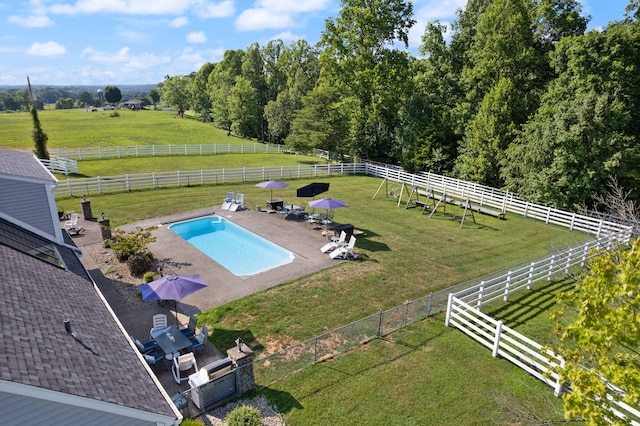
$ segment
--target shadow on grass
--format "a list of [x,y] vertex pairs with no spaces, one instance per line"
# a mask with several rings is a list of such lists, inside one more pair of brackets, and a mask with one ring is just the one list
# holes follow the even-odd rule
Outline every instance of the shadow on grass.
[[278,390],[272,389],[267,387],[260,389],[257,393],[263,394],[267,399],[271,405],[275,405],[280,413],[287,413],[294,409],[301,409],[302,406],[290,393]]
[[220,328],[213,328],[212,337],[210,339],[214,346],[223,352],[237,345],[235,340],[239,338],[255,352],[263,350],[264,346],[258,342],[250,330],[232,330]]
[[546,281],[542,286],[537,287],[530,291],[524,291],[518,294],[517,297],[512,297],[506,305],[488,313],[492,317],[503,322],[513,328],[522,325],[543,314],[549,314],[549,310],[556,304],[556,295],[572,287],[576,284],[570,279],[565,279],[560,281]]

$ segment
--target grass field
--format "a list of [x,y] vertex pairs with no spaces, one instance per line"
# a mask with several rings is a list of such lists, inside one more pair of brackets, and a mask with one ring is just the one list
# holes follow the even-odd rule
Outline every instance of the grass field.
[[[227,136],[227,132],[192,118],[176,118],[174,112],[146,110],[136,111],[126,110],[112,111],[87,112],[83,109],[71,109],[67,110],[46,110],[37,112],[43,130],[48,136],[48,150],[68,148],[107,146],[126,146],[164,144],[202,144],[247,143],[251,141],[233,136]],[[31,115],[26,112],[0,114],[0,128],[2,128],[2,147],[18,150],[32,150],[34,145],[31,135],[32,123]]]
[[[477,224],[468,219],[460,230],[460,209],[448,207],[447,212],[458,216],[435,214],[431,219],[416,209],[397,208],[397,200],[382,195],[372,199],[381,180],[369,177],[331,177],[329,196],[347,201],[349,207],[334,211],[336,222],[351,223],[368,234],[355,245],[360,258],[261,292],[202,314],[201,319],[213,328],[212,342],[223,351],[234,344],[230,336],[240,336],[257,350],[275,350],[404,302],[537,256],[582,239],[584,235],[508,214],[506,220],[475,214]],[[552,396],[552,391],[503,359],[492,359],[490,352],[456,330],[444,327],[442,317],[435,317],[358,348],[335,359],[306,369],[261,391],[284,412],[287,425],[410,425],[539,424],[561,420],[560,401]],[[113,141],[116,146],[148,143],[137,132],[144,132],[141,121],[149,119],[147,132],[156,135],[155,143],[183,143],[208,136],[213,140],[193,143],[215,143],[216,135],[225,139],[225,133],[192,120],[174,119],[170,113],[124,111],[120,117],[97,116],[81,110],[42,112],[43,128],[58,145],[65,138],[69,146],[87,147],[87,135],[101,134],[95,142]],[[263,205],[267,192],[250,182],[236,185],[173,188],[91,197],[93,212],[104,211],[114,226],[145,219],[219,204],[226,191],[244,192],[247,206]],[[109,160],[92,163],[79,162],[82,175],[134,173],[141,169],[158,171],[179,169],[218,168],[198,166],[200,161],[219,161],[218,156],[181,158],[180,168],[175,158]],[[512,305],[496,306],[496,314],[539,336],[548,336],[549,322],[546,316],[553,289],[543,293],[531,292]],[[273,194],[288,201],[295,200],[295,189],[312,180],[288,181],[290,186]],[[295,161],[316,161],[312,159],[275,155],[258,158],[265,166],[278,165],[291,158]],[[226,167],[243,167],[253,155],[221,157]],[[0,114],[0,124],[12,135],[21,134],[16,123],[4,126],[18,114]],[[81,203],[77,198],[56,200],[60,209],[78,211]],[[30,132],[30,117],[24,113],[23,131]],[[192,133],[179,142],[174,139],[183,133]],[[3,142],[4,148],[18,148]]]

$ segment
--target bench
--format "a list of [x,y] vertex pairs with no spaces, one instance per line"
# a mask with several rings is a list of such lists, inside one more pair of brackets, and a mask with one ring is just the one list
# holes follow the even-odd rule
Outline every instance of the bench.
[[[488,208],[484,206],[480,206],[473,204],[469,203],[469,208],[476,212],[493,216],[499,219],[505,219],[505,213],[497,210]],[[461,208],[465,208],[467,202],[458,202],[457,205],[461,207]]]

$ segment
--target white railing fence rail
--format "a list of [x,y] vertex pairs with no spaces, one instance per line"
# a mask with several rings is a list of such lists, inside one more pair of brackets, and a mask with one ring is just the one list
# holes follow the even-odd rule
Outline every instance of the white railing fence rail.
[[79,171],[77,161],[73,159],[65,158],[56,156],[52,156],[49,160],[43,159],[39,159],[42,164],[52,173],[61,173],[66,175],[73,174],[77,174]]
[[[559,356],[551,352],[538,343],[506,326],[501,322],[481,312],[483,306],[499,299],[508,300],[509,295],[518,291],[531,288],[532,284],[544,280],[549,280],[556,275],[569,273],[572,268],[585,266],[586,260],[596,255],[603,250],[610,250],[619,244],[628,244],[633,227],[629,226],[627,231],[619,234],[602,237],[594,241],[590,241],[562,252],[499,276],[484,280],[479,284],[449,294],[444,325],[455,327],[490,349],[494,357],[501,356],[553,388],[556,396],[561,394],[563,385],[558,374],[559,369],[564,368],[564,360]],[[635,425],[640,425],[640,412],[637,407],[630,406],[612,395],[624,395],[623,391],[611,385],[612,392],[608,399],[616,416],[630,421]]]
[[359,174],[364,173],[364,165],[357,163],[341,163],[339,164],[328,164],[242,168],[236,168],[209,170],[193,170],[120,175],[116,176],[102,176],[91,178],[84,178],[68,179],[59,181],[56,195],[78,196],[87,195],[85,196],[117,192],[126,192],[143,189],[149,189],[198,185],[212,185],[267,180],[281,180],[326,177],[341,175]]
[[551,280],[556,274],[567,274],[572,267],[579,266],[584,266],[588,259],[599,254],[600,250],[611,250],[616,244],[623,245],[629,244],[632,227],[628,227],[628,229],[616,235],[609,235],[569,248],[565,251],[537,260],[501,275],[489,278],[474,286],[452,293],[454,297],[480,310],[484,305],[502,299],[506,302],[510,294],[517,292],[524,289],[530,290],[534,283],[545,280]]
[[366,174],[378,177],[426,191],[430,190],[442,195],[463,200],[469,199],[472,203],[493,208],[503,212],[509,212],[529,218],[540,220],[546,223],[560,226],[573,230],[585,232],[599,236],[608,233],[616,233],[628,226],[605,219],[567,211],[522,200],[510,192],[503,192],[495,188],[428,172],[413,174],[396,167],[370,163],[366,163]]
[[118,146],[71,148],[67,148],[51,150],[49,154],[79,160],[106,159],[136,157],[171,156],[213,155],[220,154],[240,154],[263,153],[271,154],[284,153],[291,153],[291,151],[285,149],[283,145],[256,143],[248,144],[178,144],[156,145]]

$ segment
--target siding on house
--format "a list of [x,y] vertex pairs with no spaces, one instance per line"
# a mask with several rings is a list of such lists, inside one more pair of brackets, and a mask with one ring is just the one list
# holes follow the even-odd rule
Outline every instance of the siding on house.
[[0,177],[0,211],[51,236],[57,237],[56,228],[60,228],[60,224],[53,222],[52,214],[49,205],[49,196],[47,187],[42,183],[34,183],[25,181],[15,180]]

